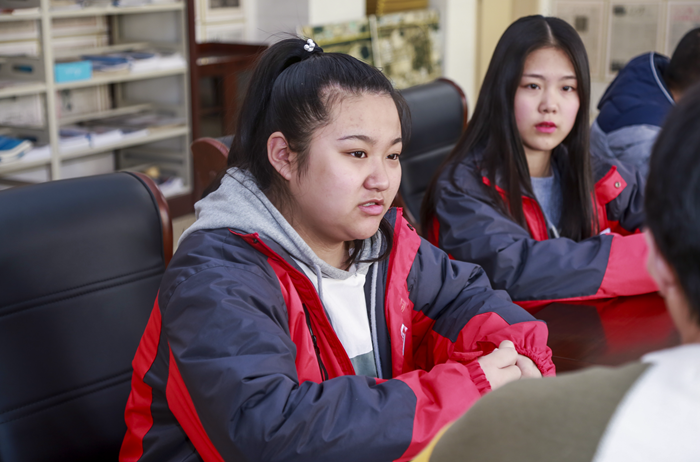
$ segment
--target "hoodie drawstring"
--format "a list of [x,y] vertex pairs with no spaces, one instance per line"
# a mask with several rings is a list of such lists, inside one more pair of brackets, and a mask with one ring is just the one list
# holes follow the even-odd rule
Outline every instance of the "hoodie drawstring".
[[370,306],[370,323],[375,363],[377,371],[377,378],[383,378],[380,355],[379,354],[379,349],[377,332],[376,321],[376,301],[377,269],[377,264],[373,263],[370,268],[372,275],[371,287]]

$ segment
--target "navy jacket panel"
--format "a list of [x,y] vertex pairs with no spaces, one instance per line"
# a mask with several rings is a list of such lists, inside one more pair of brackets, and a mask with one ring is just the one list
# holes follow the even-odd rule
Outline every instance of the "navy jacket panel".
[[[615,265],[610,265],[616,234],[602,234],[577,242],[567,238],[550,239],[546,236],[535,239],[529,230],[522,227],[503,212],[490,195],[476,157],[469,156],[455,168],[453,184],[448,167],[438,182],[436,194],[437,235],[433,235],[440,247],[455,259],[475,263],[483,267],[495,288],[507,291],[514,300],[523,306],[534,307],[556,300],[613,296],[618,278],[627,271],[641,293],[656,290],[648,276],[631,269],[634,265],[643,267],[643,261],[636,262],[637,257],[630,256],[629,265],[622,264],[619,257],[613,258]],[[634,232],[643,222],[643,183],[638,173],[630,170],[613,161],[593,158],[601,231],[617,231]],[[526,219],[532,230],[536,228],[532,223],[543,222],[543,214],[535,198],[527,198],[535,206],[526,211]],[[634,237],[635,244],[641,260],[645,249],[643,240]],[[628,245],[622,245],[621,252],[627,251]],[[606,276],[612,284],[603,284]]]
[[[435,332],[455,342],[461,331],[472,318],[484,312],[496,313],[510,324],[531,321],[531,315],[513,305],[507,293],[501,290],[492,290],[489,278],[481,267],[475,264],[449,259],[445,252],[435,247],[426,240],[422,240],[420,249],[414,265],[407,281],[411,300],[414,304],[414,310],[420,311],[426,316],[437,321],[433,327]],[[444,284],[446,280],[456,281],[465,280],[469,283],[456,293],[453,289],[457,284]],[[439,270],[427,272],[422,270],[426,268],[435,268]]]
[[664,56],[654,52],[646,53],[631,60],[619,73],[610,85],[602,97],[598,105],[599,113],[596,122],[603,132],[608,133],[632,125],[647,125],[662,126],[667,114],[674,104],[673,99],[663,79],[663,74],[670,60]]
[[[383,319],[387,335],[380,335],[380,354],[390,362],[389,381],[341,373],[341,360],[349,362],[344,351],[331,352],[323,340],[335,334],[304,314],[317,299],[313,286],[280,247],[268,242],[264,253],[255,235],[241,236],[225,229],[196,231],[182,242],[164,277],[157,303],[134,362],[134,377],[127,412],[128,431],[120,460],[181,460],[186,457],[214,460],[338,460],[409,460],[428,443],[441,427],[458,416],[489,388],[476,362],[463,364],[487,353],[479,349],[482,343],[494,345],[506,338],[513,341],[518,351],[531,357],[546,376],[554,374],[550,351],[546,344],[546,327],[509,302],[507,295],[493,292],[481,270],[473,264],[450,262],[444,253],[421,241],[399,216],[390,215],[395,223],[395,246],[390,260],[377,266],[383,287],[377,291],[377,321]],[[421,365],[429,358],[434,360],[426,369],[411,368],[419,339],[427,336],[428,353],[421,352]],[[453,324],[464,325],[456,345],[445,336],[455,337]],[[317,379],[323,362],[330,375],[328,380]]]

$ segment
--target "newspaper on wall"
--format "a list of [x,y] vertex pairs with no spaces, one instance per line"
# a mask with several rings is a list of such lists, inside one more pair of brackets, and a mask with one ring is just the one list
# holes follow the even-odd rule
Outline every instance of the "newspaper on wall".
[[365,18],[361,20],[352,21],[315,26],[304,26],[299,29],[299,35],[305,38],[312,38],[326,52],[336,52],[348,54],[370,65],[375,65],[372,47],[372,39],[370,31],[369,20]]
[[298,29],[299,36],[311,38],[327,52],[338,52],[348,54],[366,63],[377,67],[391,80],[395,87],[400,89],[432,81],[442,75],[442,64],[439,49],[439,18],[436,10],[412,10],[399,13],[380,16],[372,15],[362,20],[315,26],[303,26]]
[[393,83],[395,87],[400,89],[432,81],[442,75],[442,66],[439,48],[440,39],[439,34],[439,18],[436,10],[415,10],[381,16],[370,16],[371,27],[377,31],[373,33],[373,42],[375,57],[375,64]]
[[594,79],[599,77],[601,69],[603,50],[603,15],[605,7],[603,1],[557,1],[555,4],[555,10],[554,15],[562,19],[571,25],[579,34],[584,44],[588,55],[591,75]]
[[629,60],[641,54],[659,49],[657,42],[659,27],[660,4],[656,3],[620,3],[616,2],[610,4],[609,17],[609,27],[608,50],[606,62],[606,73],[608,77],[612,77],[627,64]]
[[668,2],[667,29],[665,51],[668,56],[671,56],[676,47],[684,35],[689,31],[700,26],[700,1],[694,2]]

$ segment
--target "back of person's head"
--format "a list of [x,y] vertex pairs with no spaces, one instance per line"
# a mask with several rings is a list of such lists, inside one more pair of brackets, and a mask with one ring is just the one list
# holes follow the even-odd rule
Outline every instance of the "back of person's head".
[[261,55],[253,73],[238,119],[235,135],[228,158],[228,166],[247,170],[255,177],[261,190],[276,203],[285,200],[286,194],[284,180],[267,159],[267,140],[273,132],[280,132],[284,135],[291,150],[297,154],[297,170],[300,175],[305,171],[309,144],[315,131],[331,122],[332,107],[346,97],[367,94],[390,95],[395,102],[401,123],[402,138],[406,144],[410,122],[407,106],[398,92],[380,71],[348,55],[339,53],[324,53],[318,45],[312,46],[302,39],[290,38],[274,44]]
[[700,81],[700,28],[696,28],[686,33],[677,46],[672,56],[669,64],[664,73],[664,79],[668,87],[673,91],[682,94],[691,86]]
[[[532,193],[529,170],[521,137],[518,130],[514,110],[515,95],[521,80],[526,60],[532,52],[545,48],[554,48],[562,51],[569,59],[574,69],[577,81],[576,88],[580,104],[573,128],[561,144],[567,149],[561,170],[564,175],[564,204],[561,221],[562,235],[577,240],[590,236],[593,212],[590,196],[593,186],[588,148],[590,81],[588,58],[583,42],[577,32],[567,23],[559,18],[536,15],[520,18],[509,26],[501,37],[494,51],[480,91],[472,118],[464,134],[436,176],[424,199],[421,215],[423,229],[430,229],[435,205],[434,191],[437,178],[445,168],[452,168],[452,173],[458,163],[475,150],[483,150],[483,162],[481,166],[486,169],[492,185],[496,184],[495,178],[498,174],[503,179],[506,192],[510,200],[508,209],[503,209],[517,222],[527,229],[520,196],[523,190]],[[492,187],[493,200],[500,202]]]
[[687,94],[671,112],[654,146],[650,160],[650,172],[647,182],[645,196],[645,204],[648,227],[658,250],[674,271],[691,307],[694,319],[700,324],[700,111],[700,84],[689,89]]

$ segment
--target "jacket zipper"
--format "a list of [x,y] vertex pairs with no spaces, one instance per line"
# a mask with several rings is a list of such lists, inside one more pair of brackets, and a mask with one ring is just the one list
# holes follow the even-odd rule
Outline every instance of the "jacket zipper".
[[329,377],[326,369],[322,361],[319,348],[317,343],[317,339],[312,329],[311,324],[310,315],[308,310],[306,304],[302,304],[303,307],[308,328],[311,336],[314,349],[319,365],[320,372],[322,381],[328,380]]

